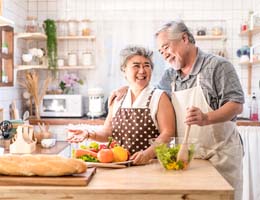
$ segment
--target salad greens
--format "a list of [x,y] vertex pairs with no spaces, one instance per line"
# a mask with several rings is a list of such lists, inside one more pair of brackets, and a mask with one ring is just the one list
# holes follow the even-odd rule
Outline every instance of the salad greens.
[[171,169],[176,170],[183,169],[187,168],[188,164],[191,160],[193,156],[195,147],[191,144],[189,148],[189,158],[188,163],[184,163],[183,161],[177,161],[177,155],[181,145],[179,144],[173,147],[168,147],[167,144],[161,144],[157,146],[156,145],[155,149],[157,156],[157,157],[163,166],[165,168],[170,170]]

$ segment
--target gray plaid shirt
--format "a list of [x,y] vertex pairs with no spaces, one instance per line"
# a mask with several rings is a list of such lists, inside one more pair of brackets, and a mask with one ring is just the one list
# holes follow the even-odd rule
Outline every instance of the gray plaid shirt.
[[185,77],[181,77],[180,71],[176,71],[172,68],[166,69],[157,87],[158,88],[164,90],[169,94],[171,93],[171,84],[175,79],[175,90],[178,91],[194,87],[196,86],[196,77],[200,72],[200,83],[205,97],[208,103],[213,110],[215,110],[219,108],[227,102],[231,101],[243,104],[244,102],[244,94],[238,77],[234,67],[231,63],[224,58],[210,54],[204,53],[198,47],[198,53],[194,64],[191,73]]

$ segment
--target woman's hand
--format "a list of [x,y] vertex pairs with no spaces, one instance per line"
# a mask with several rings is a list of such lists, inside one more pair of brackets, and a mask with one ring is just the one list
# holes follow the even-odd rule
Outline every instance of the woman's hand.
[[130,158],[130,160],[133,160],[133,164],[135,165],[139,165],[148,164],[151,159],[151,158],[146,151],[141,150],[141,151],[134,153]]
[[72,133],[72,135],[70,135],[67,139],[68,142],[73,143],[78,143],[83,141],[89,136],[89,132],[86,130],[69,130],[70,133]]

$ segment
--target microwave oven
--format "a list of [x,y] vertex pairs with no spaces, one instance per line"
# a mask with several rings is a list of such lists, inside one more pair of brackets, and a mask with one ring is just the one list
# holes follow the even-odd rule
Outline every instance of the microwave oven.
[[45,117],[82,117],[83,115],[83,100],[82,95],[71,95],[65,94],[67,95],[44,95],[40,108],[40,116]]

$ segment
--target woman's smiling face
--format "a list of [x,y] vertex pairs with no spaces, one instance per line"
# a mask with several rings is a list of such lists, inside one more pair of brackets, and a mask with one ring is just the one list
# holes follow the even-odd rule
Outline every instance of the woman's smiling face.
[[151,78],[152,68],[151,61],[143,56],[135,55],[128,59],[126,66],[124,70],[125,76],[130,85],[131,88],[135,88],[136,89],[141,90],[146,87],[149,83]]

